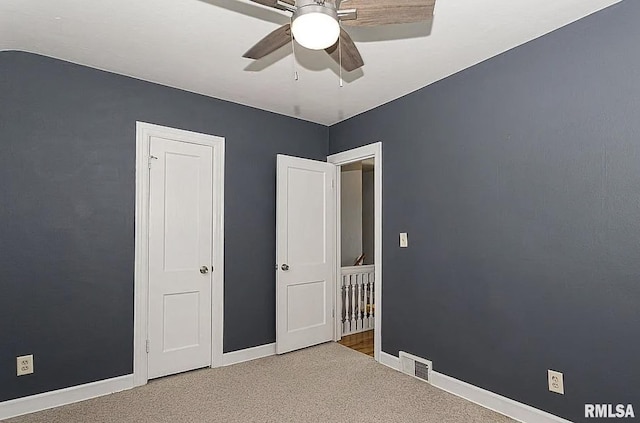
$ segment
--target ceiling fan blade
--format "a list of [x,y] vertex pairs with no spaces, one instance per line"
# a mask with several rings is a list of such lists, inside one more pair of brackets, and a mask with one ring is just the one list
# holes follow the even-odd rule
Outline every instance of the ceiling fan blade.
[[[279,8],[277,4],[279,0],[250,0],[252,1],[259,4],[266,6],[275,8]],[[295,5],[295,0],[280,0],[283,2],[291,5]]]
[[259,59],[266,56],[291,42],[291,35],[290,24],[286,24],[272,32],[262,39],[243,55],[243,57],[253,59]]
[[[347,32],[343,29],[340,30],[340,40],[332,46],[324,50],[339,64],[342,62],[342,67],[345,71],[350,72],[363,66],[364,64],[363,60],[355,44]],[[340,55],[342,56],[342,60],[340,60]]]
[[375,26],[391,24],[413,23],[428,20],[433,16],[435,5],[435,0],[344,0],[341,4],[341,9],[356,9],[357,13],[357,19],[353,20],[345,20],[341,22],[348,26]]

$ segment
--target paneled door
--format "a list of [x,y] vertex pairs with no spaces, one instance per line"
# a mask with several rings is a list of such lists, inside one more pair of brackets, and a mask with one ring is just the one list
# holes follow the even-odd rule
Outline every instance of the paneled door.
[[332,340],[334,336],[334,290],[335,232],[336,216],[334,186],[336,168],[334,164],[281,155],[277,155],[276,230],[276,255],[277,259],[276,282],[276,352],[280,354]]
[[155,378],[211,365],[211,319],[213,211],[212,147],[157,137],[150,137],[150,146],[149,259],[148,378]]

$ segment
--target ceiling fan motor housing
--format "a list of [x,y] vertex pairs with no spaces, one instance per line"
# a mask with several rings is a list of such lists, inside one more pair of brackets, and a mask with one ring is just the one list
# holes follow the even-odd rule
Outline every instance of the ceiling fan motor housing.
[[322,2],[318,2],[317,0],[296,0],[296,10],[293,15],[294,20],[299,17],[311,13],[320,13],[333,17],[337,22],[338,18],[335,1],[326,0]]

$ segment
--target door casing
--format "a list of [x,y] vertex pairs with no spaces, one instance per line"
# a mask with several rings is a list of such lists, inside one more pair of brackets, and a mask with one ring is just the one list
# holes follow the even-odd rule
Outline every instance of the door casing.
[[150,154],[150,138],[154,136],[189,143],[209,146],[213,147],[213,230],[212,285],[211,289],[212,305],[212,348],[211,367],[222,367],[224,315],[224,162],[224,150],[225,140],[221,137],[187,131],[141,122],[136,122],[136,191],[135,224],[135,264],[134,287],[134,361],[133,365],[134,387],[146,384],[148,380],[146,343],[148,338],[148,299],[149,277],[148,271],[149,211],[149,182],[151,161]]
[[341,278],[341,247],[340,243],[341,237],[341,221],[340,216],[341,204],[340,200],[341,176],[341,166],[367,159],[374,158],[374,247],[375,277],[375,292],[374,296],[375,306],[374,329],[374,357],[376,361],[380,361],[382,334],[381,322],[382,318],[382,141],[328,156],[326,161],[336,165],[336,187],[335,192],[336,198],[335,202],[336,212],[336,262],[336,275],[335,280],[336,285],[334,303],[336,313],[334,335],[334,341],[341,340],[340,320],[337,316],[337,308],[340,303],[339,290],[337,285]]

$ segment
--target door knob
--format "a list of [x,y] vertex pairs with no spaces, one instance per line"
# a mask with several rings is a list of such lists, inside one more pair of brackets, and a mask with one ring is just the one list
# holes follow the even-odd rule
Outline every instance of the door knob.
[[289,266],[287,264],[283,264],[281,267],[281,268],[283,271],[287,271],[289,270]]
[[200,273],[203,274],[207,274],[209,270],[207,266],[202,266],[200,269]]

